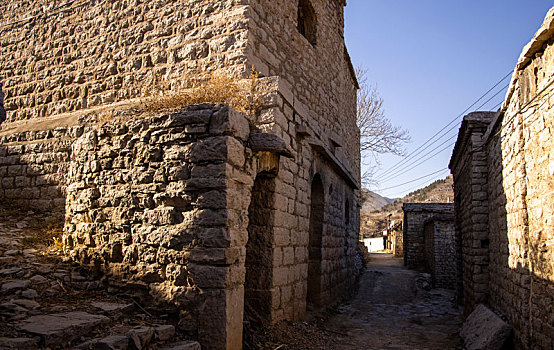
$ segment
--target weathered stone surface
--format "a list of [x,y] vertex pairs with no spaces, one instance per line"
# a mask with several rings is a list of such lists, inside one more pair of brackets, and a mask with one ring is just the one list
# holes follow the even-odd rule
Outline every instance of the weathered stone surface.
[[182,341],[184,342],[175,343],[165,347],[159,349],[162,350],[201,350],[201,347],[199,343],[194,341]]
[[508,339],[512,331],[512,327],[504,321],[484,305],[480,304],[475,309],[469,316],[464,323],[460,334],[464,342],[465,349],[470,350],[501,350]]
[[128,349],[129,345],[129,338],[125,336],[110,336],[100,340],[91,347],[95,350],[124,350]]
[[12,338],[0,337],[0,350],[33,350],[38,349],[38,342],[36,339],[28,338]]
[[14,292],[14,291],[23,289],[27,288],[30,284],[31,283],[27,280],[13,280],[2,284],[0,288],[0,293],[2,293],[6,294]]
[[28,333],[40,336],[43,344],[47,346],[54,344],[58,345],[67,343],[74,339],[78,338],[89,331],[102,324],[109,322],[109,318],[101,315],[95,315],[84,312],[71,312],[59,314],[33,316],[21,322],[19,329]]
[[132,310],[133,310],[134,306],[133,304],[121,304],[117,303],[101,302],[95,302],[91,304],[91,305],[101,310],[107,315],[114,315],[128,312]]
[[172,325],[163,325],[155,327],[155,335],[157,340],[164,341],[171,339],[175,334],[175,327]]
[[552,279],[554,275],[554,247],[551,243],[553,208],[554,141],[551,97],[554,77],[553,64],[554,9],[550,9],[543,24],[530,43],[524,48],[512,77],[505,101],[497,113],[472,113],[464,118],[450,164],[454,179],[458,235],[462,244],[463,276],[460,280],[460,290],[463,294],[465,314],[471,313],[478,303],[483,303],[500,312],[514,328],[513,344],[508,345],[517,349],[552,349],[554,345],[552,317]]
[[126,335],[129,338],[131,347],[133,349],[141,350],[147,347],[153,339],[155,332],[154,328],[150,327],[142,327],[140,328],[136,328],[129,331]]

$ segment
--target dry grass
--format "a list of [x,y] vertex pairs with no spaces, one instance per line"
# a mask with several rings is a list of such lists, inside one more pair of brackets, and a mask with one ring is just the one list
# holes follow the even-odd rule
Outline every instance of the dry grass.
[[48,222],[41,228],[33,230],[33,235],[22,238],[22,242],[24,246],[31,246],[35,247],[40,246],[45,246],[51,249],[59,250],[63,250],[62,236],[63,234],[63,225],[55,220],[50,221],[52,222]]
[[270,93],[269,85],[260,79],[259,74],[253,66],[250,74],[246,79],[242,79],[238,74],[228,74],[221,72],[190,74],[185,77],[181,88],[172,91],[167,81],[156,78],[152,86],[141,88],[141,107],[146,112],[156,112],[164,110],[169,110],[185,106],[204,103],[225,104],[240,112],[253,116],[260,112],[264,105],[264,96]]

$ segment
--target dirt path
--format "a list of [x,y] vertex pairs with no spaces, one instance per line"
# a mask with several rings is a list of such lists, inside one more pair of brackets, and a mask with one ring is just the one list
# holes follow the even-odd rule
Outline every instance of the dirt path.
[[426,280],[423,274],[403,267],[402,259],[394,258],[391,254],[372,254],[372,259],[361,279],[359,289],[355,298],[348,303],[320,313],[312,314],[307,322],[299,323],[290,323],[275,330],[278,334],[277,339],[273,338],[272,345],[281,345],[280,349],[389,349],[434,350],[461,349],[458,333],[461,326],[461,317],[457,307],[453,304],[454,296],[452,291],[436,289],[426,291],[421,286]]

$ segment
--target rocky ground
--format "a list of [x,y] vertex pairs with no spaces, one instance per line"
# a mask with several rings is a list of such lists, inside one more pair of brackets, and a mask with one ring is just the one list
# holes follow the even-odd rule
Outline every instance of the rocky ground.
[[109,289],[103,279],[89,274],[86,270],[63,260],[60,249],[61,220],[55,220],[48,215],[25,211],[18,208],[0,207],[0,349],[153,349],[200,349],[198,343],[179,339],[175,334],[175,327],[168,322],[169,317],[140,304],[133,296]]
[[253,348],[266,349],[388,349],[434,350],[462,349],[459,335],[462,319],[458,308],[454,303],[454,295],[452,291],[429,288],[429,275],[403,268],[401,259],[395,258],[388,254],[371,254],[371,261],[360,281],[358,293],[354,299],[337,307],[318,312],[312,312],[308,320],[300,323],[282,322],[271,329],[260,332],[256,337]]
[[[56,220],[47,215],[10,208],[0,207],[0,349],[200,349],[198,343],[178,338],[170,315],[161,314],[155,308],[144,305],[132,295],[108,287],[104,280],[79,266],[66,261],[61,253],[61,220]],[[462,318],[453,302],[453,293],[445,290],[428,290],[428,276],[402,267],[402,261],[387,254],[372,254],[370,263],[362,276],[354,299],[333,308],[310,312],[306,323],[281,322],[270,329],[258,329],[254,336],[247,338],[246,349],[442,349],[461,349],[458,333]]]

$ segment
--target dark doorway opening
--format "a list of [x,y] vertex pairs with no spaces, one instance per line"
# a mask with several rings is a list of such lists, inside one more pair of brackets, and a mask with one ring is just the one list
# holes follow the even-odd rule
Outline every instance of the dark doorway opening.
[[264,173],[260,173],[255,180],[249,210],[248,241],[246,247],[246,259],[245,264],[246,270],[244,308],[244,349],[252,348],[252,336],[271,320],[271,291],[273,271],[273,251],[272,247],[273,237],[273,229],[275,180],[274,176]]
[[311,187],[311,205],[309,231],[309,255],[308,276],[307,303],[318,306],[322,304],[321,295],[321,273],[322,251],[322,242],[324,223],[324,187],[320,175],[316,174],[313,179]]

